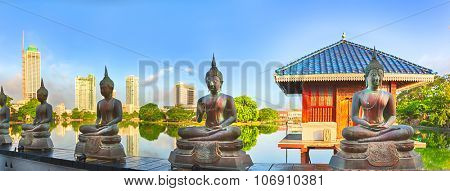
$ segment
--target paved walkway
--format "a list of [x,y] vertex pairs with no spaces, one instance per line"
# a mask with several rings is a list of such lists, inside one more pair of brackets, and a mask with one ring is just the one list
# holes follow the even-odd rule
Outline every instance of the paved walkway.
[[[172,169],[168,160],[164,159],[149,157],[126,157],[124,161],[118,162],[110,161],[106,160],[88,159],[84,162],[79,162],[75,161],[73,150],[62,149],[56,148],[51,151],[31,151],[17,152],[17,144],[5,146],[6,145],[0,146],[0,154],[9,157],[14,157],[45,163],[83,170],[93,170],[114,171],[119,170],[158,171],[168,171]],[[248,169],[250,171],[309,171],[320,170],[324,171],[329,170],[333,170],[326,164],[307,164],[275,163],[274,164],[268,163],[257,163]]]

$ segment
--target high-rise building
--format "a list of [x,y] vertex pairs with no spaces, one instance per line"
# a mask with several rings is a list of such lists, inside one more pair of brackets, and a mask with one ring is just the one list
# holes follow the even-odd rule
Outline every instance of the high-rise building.
[[132,112],[140,110],[139,109],[139,78],[133,75],[131,75],[126,77],[126,104],[128,111],[128,112]]
[[196,103],[195,102],[195,87],[191,85],[185,84],[181,82],[180,82],[175,85],[175,105],[178,106],[194,107]]
[[24,46],[24,35],[23,33],[22,42],[22,95],[24,100],[28,100],[33,98],[37,98],[37,91],[40,87],[41,73],[40,74],[41,56],[39,50],[33,45],[29,45],[25,51]]
[[77,76],[75,79],[75,107],[79,109],[80,110],[84,110],[93,112],[96,111],[96,93],[95,76],[91,74],[90,74],[86,77]]

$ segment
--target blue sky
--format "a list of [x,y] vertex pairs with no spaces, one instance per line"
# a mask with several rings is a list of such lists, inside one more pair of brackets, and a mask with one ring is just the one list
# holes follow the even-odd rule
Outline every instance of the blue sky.
[[[49,102],[55,105],[62,102],[71,109],[74,104],[74,78],[78,75],[94,74],[99,82],[103,76],[103,68],[107,64],[111,78],[115,81],[118,99],[125,101],[125,76],[130,75],[139,75],[139,61],[146,60],[158,63],[157,69],[147,68],[142,78],[157,86],[147,88],[143,95],[146,102],[155,102],[161,105],[173,105],[173,86],[178,81],[194,84],[198,91],[197,98],[208,93],[203,81],[205,71],[205,62],[209,62],[214,52],[225,79],[223,92],[234,96],[247,95],[256,99],[261,107],[268,106],[279,108],[299,107],[300,98],[296,96],[286,97],[273,80],[274,67],[264,73],[265,67],[271,62],[286,64],[307,54],[340,40],[342,32],[346,32],[347,36],[353,42],[368,46],[375,46],[380,50],[432,69],[440,74],[450,73],[450,3],[438,7],[353,39],[351,38],[396,20],[439,4],[445,1],[325,1],[153,1],[90,1],[53,1],[0,1],[0,84],[4,85],[5,92],[17,100],[21,100],[21,33],[25,30],[25,43],[37,45],[42,55],[42,75],[50,92]],[[242,64],[255,62],[258,67],[251,67],[247,72],[243,72]],[[185,66],[177,67],[180,60],[192,63]],[[235,66],[229,71],[225,66]],[[98,90],[98,99],[102,98]]]

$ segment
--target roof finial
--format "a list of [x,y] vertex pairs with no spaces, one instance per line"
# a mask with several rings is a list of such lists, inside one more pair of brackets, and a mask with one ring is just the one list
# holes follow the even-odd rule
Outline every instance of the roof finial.
[[213,55],[211,66],[212,68],[216,68],[216,64],[214,52]]
[[374,46],[372,54],[372,59],[375,59],[376,61],[376,55],[377,55],[375,46]]
[[346,40],[346,33],[344,31],[342,34],[342,40]]
[[105,64],[105,69],[104,76],[107,77],[108,77],[108,73],[106,65]]
[[41,78],[41,87],[46,87],[44,85],[43,78]]

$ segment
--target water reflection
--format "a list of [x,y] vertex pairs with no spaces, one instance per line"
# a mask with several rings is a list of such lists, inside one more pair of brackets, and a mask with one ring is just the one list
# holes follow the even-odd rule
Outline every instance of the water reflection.
[[[168,158],[170,152],[176,148],[176,139],[178,139],[178,129],[182,127],[176,124],[158,123],[149,123],[121,122],[119,125],[119,134],[122,138],[122,143],[128,156],[142,156],[162,158]],[[244,146],[243,150],[247,152],[255,163],[300,163],[300,153],[298,149],[283,150],[278,148],[277,144],[285,135],[285,131],[277,125],[249,125],[241,126],[241,136]],[[53,124],[50,130],[52,139],[56,148],[61,148],[73,150],[78,140],[79,132],[79,127],[84,124],[91,124],[95,122],[91,121],[83,122],[74,121],[69,123],[65,122],[58,124]],[[329,151],[311,151],[311,161],[314,163],[328,163],[333,151]],[[11,132],[11,136],[14,142],[18,142],[21,135],[21,125],[12,125]]]

